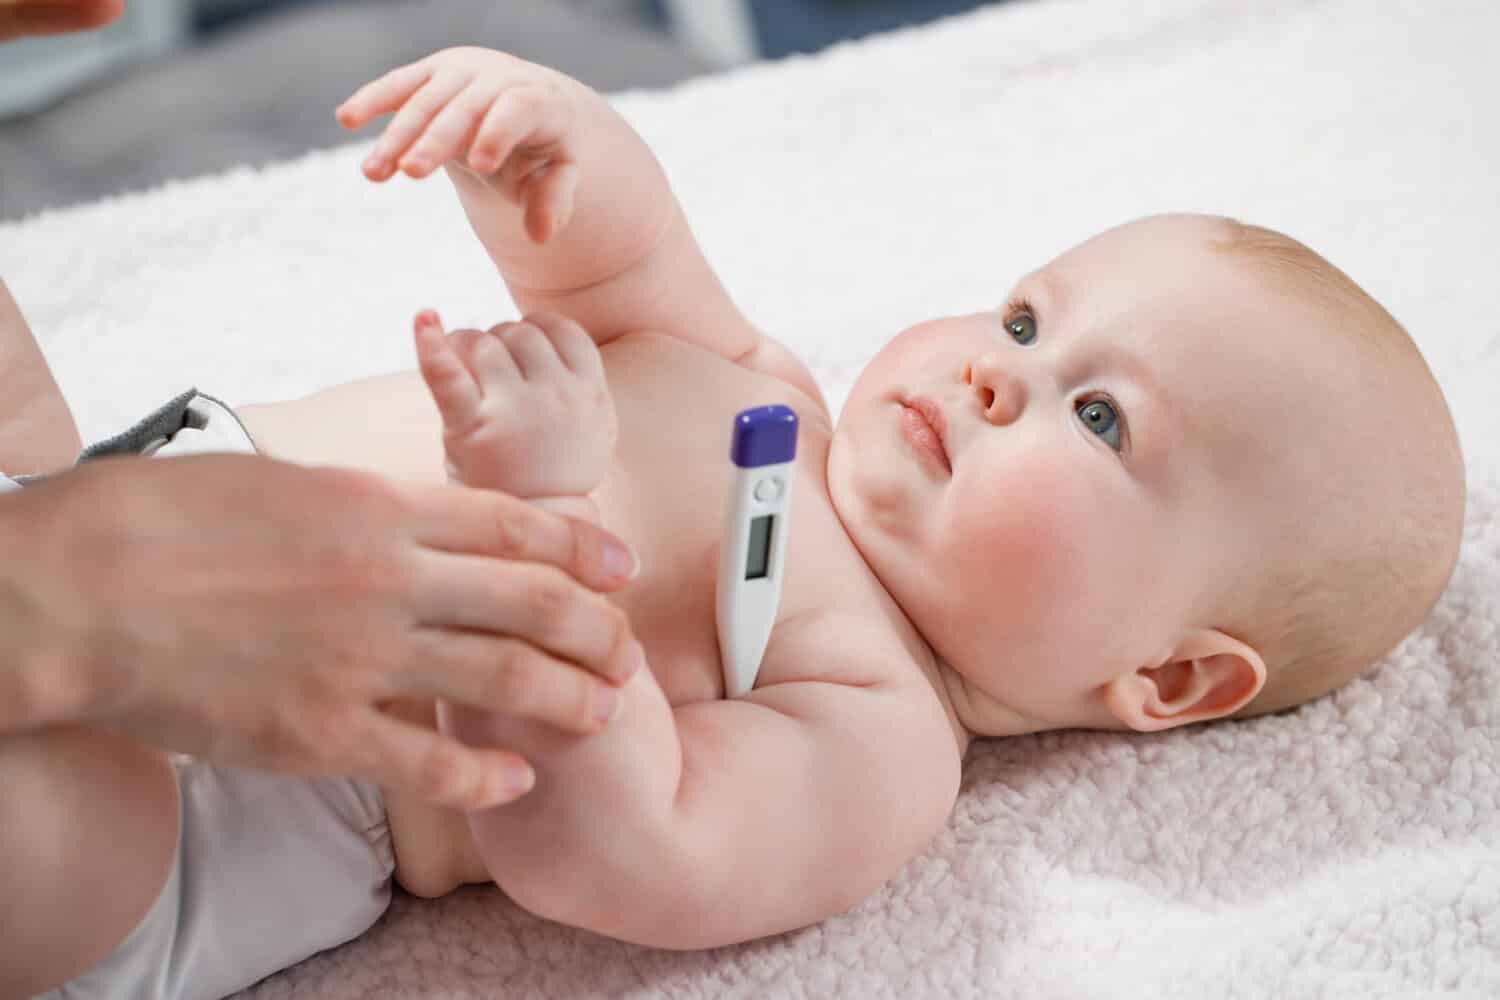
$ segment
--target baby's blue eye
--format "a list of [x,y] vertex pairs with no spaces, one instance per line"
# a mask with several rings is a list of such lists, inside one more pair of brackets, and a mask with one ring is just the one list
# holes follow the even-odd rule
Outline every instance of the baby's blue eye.
[[1036,320],[1031,314],[1022,312],[1014,315],[1006,320],[1005,325],[1007,330],[1017,342],[1024,346],[1033,343],[1036,339]]
[[1080,417],[1091,430],[1105,438],[1106,442],[1116,451],[1121,451],[1120,429],[1118,415],[1113,405],[1105,400],[1097,399],[1089,402],[1078,410]]

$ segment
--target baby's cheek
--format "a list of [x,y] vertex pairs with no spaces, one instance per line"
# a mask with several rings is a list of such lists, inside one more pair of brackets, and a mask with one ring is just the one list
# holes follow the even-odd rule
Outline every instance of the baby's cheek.
[[903,331],[887,342],[863,368],[850,393],[850,400],[859,400],[886,392],[892,383],[939,383],[947,379],[956,379],[961,366],[962,342],[953,341],[954,326],[952,320],[932,320]]
[[1046,632],[1067,620],[1084,584],[1088,565],[1089,495],[1062,461],[1044,456],[1025,463],[1023,474],[1007,476],[1004,482],[985,483],[959,498],[950,524],[955,530],[948,540],[951,560],[962,567],[967,597],[985,594],[984,602],[998,618],[1028,623],[1028,629]]

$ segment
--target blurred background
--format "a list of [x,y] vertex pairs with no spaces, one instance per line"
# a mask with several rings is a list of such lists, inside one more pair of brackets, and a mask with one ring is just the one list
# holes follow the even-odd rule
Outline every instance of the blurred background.
[[348,140],[331,112],[356,86],[386,70],[452,44],[494,47],[557,68],[604,92],[667,86],[700,74],[795,52],[812,52],[838,41],[983,6],[980,0],[129,0],[126,14],[116,25],[91,34],[29,40],[0,47],[0,220],[244,164],[259,165]]

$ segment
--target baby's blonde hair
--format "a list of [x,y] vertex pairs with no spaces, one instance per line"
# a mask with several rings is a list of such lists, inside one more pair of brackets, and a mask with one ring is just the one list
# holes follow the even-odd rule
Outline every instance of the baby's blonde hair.
[[[1389,453],[1369,456],[1356,473],[1357,482],[1288,484],[1321,493],[1312,507],[1328,511],[1298,539],[1282,539],[1269,561],[1269,569],[1231,598],[1227,618],[1240,638],[1261,652],[1269,674],[1263,690],[1235,716],[1250,717],[1289,708],[1329,692],[1370,667],[1422,622],[1445,588],[1457,559],[1466,493],[1462,455],[1450,412],[1425,360],[1402,325],[1346,274],[1297,240],[1269,229],[1224,218],[1223,238],[1210,241],[1213,249],[1243,261],[1278,291],[1318,304],[1331,319],[1320,335],[1342,338],[1349,351],[1350,375],[1390,388],[1402,411],[1391,432]],[[1366,505],[1390,530],[1374,537],[1349,526],[1362,519],[1338,516],[1340,504]]]

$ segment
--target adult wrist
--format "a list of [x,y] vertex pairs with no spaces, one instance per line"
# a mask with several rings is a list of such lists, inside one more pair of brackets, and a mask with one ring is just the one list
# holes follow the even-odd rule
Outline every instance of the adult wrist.
[[39,728],[50,724],[84,718],[89,708],[89,681],[67,663],[46,611],[47,603],[37,583],[43,576],[36,561],[37,544],[47,550],[46,527],[34,524],[35,506],[23,498],[23,491],[7,491],[0,482],[0,734]]
[[7,477],[0,473],[0,735],[34,727],[39,724],[34,717],[36,713],[34,650],[28,648],[30,631],[25,622],[27,601],[14,540],[13,523],[17,515],[15,498],[6,495],[19,487]]

